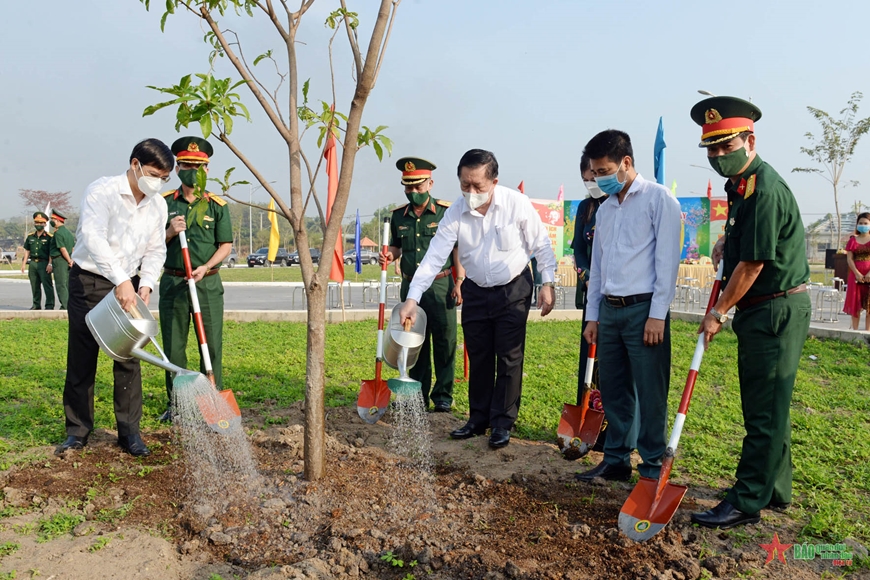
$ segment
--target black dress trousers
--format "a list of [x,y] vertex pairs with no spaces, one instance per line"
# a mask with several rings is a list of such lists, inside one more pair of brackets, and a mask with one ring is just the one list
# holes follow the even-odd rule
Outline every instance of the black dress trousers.
[[462,323],[469,359],[469,390],[470,422],[476,425],[511,430],[517,418],[521,396],[526,326],[534,283],[527,267],[518,277],[503,286],[481,287],[467,278],[462,289]]
[[[94,429],[94,390],[99,347],[86,325],[85,316],[110,292],[114,290],[114,286],[107,278],[82,269],[76,265],[70,270],[68,311],[69,321],[67,371],[63,397],[67,435],[85,437]],[[142,392],[140,363],[136,358],[126,362],[114,362],[114,409],[119,437],[137,434],[142,414]],[[137,291],[139,280],[137,276],[131,279]]]

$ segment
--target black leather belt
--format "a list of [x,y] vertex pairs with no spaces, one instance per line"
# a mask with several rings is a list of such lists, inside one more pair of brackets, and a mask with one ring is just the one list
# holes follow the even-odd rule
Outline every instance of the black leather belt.
[[624,307],[644,302],[652,301],[653,293],[646,293],[642,294],[638,294],[624,297],[616,296],[604,296],[605,299],[609,305],[617,308]]
[[[445,269],[447,270],[443,270],[436,275],[433,280],[437,280],[442,278],[445,277],[450,274],[452,270],[450,269]],[[402,274],[402,277],[406,280],[412,280],[413,276],[405,275],[407,274]]]
[[[181,270],[176,270],[172,269],[164,268],[163,273],[173,276],[186,278],[187,276],[186,272]],[[204,277],[213,275],[219,273],[219,269],[220,268],[216,267],[209,270],[204,276]]]
[[807,287],[805,283],[788,290],[766,295],[744,298],[737,302],[736,306],[739,311],[773,299],[784,296],[798,293],[807,292]]

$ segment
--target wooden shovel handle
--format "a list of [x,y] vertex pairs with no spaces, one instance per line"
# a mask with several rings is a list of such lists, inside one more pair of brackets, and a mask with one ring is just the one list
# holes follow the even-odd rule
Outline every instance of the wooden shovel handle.
[[410,331],[412,326],[412,322],[410,318],[407,318],[403,323],[403,327],[404,331],[408,332]]

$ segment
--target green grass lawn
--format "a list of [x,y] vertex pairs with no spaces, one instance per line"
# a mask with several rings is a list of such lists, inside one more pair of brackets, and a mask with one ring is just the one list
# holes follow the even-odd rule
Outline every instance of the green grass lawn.
[[[868,357],[865,347],[833,341],[812,339],[805,346],[792,405],[794,474],[796,499],[792,514],[805,524],[805,537],[837,542],[851,535],[866,543],[870,538],[867,504],[870,497],[870,394],[867,387]],[[0,469],[6,468],[26,447],[59,443],[64,437],[62,398],[66,352],[66,320],[0,321]],[[718,489],[731,483],[743,435],[736,364],[736,337],[728,330],[716,338],[704,359],[672,477],[682,482]],[[299,401],[304,395],[305,325],[294,323],[227,323],[225,327],[224,368],[225,387],[233,389],[242,408],[257,409],[267,400],[280,406]],[[529,324],[523,398],[515,433],[520,437],[553,441],[563,402],[575,402],[579,322],[550,322]],[[326,390],[327,406],[352,405],[356,400],[360,380],[374,377],[375,325],[370,321],[327,326]],[[674,354],[670,400],[671,421],[677,407],[695,343],[694,325],[674,320],[672,328]],[[162,371],[150,365],[142,365],[145,400],[143,430],[158,428],[155,418],[166,408]],[[112,411],[111,360],[101,355],[95,392],[96,425],[103,428],[115,428]],[[467,385],[459,382],[455,394],[457,410],[468,412]],[[196,342],[191,335],[188,352],[190,360],[197,360]],[[461,373],[462,357],[457,356],[457,374]],[[388,368],[388,378],[397,374]]]

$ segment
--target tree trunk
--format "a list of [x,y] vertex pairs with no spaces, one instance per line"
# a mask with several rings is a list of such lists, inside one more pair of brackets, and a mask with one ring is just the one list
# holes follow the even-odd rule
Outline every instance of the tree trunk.
[[324,474],[325,412],[324,408],[325,360],[325,313],[327,285],[313,284],[306,289],[308,296],[308,312],[306,382],[304,424],[304,477],[310,481],[319,480]]

